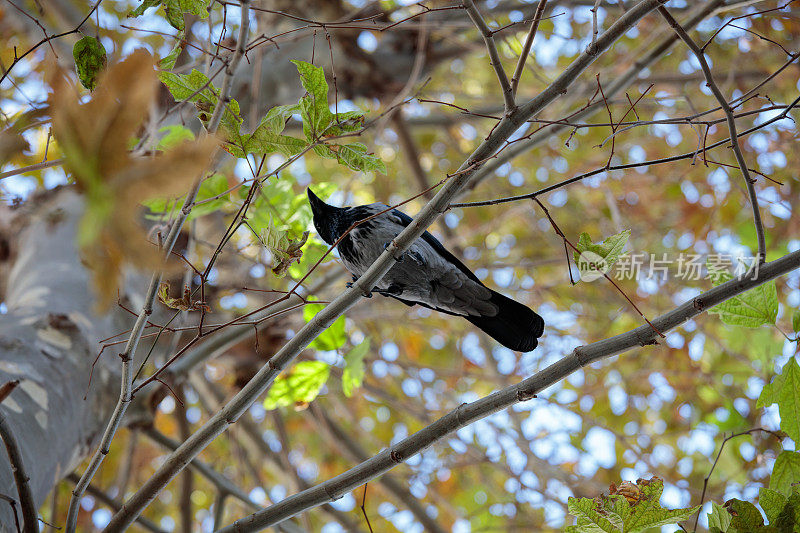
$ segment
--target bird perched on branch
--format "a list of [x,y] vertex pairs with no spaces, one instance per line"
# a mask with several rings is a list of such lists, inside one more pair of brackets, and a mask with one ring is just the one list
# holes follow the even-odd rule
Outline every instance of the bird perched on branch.
[[[371,291],[396,299],[411,307],[416,304],[448,314],[463,317],[508,348],[525,352],[535,348],[543,332],[544,322],[540,316],[526,306],[488,288],[458,259],[451,253],[428,231],[413,243]],[[381,203],[341,208],[330,205],[319,199],[309,187],[308,192],[315,228],[324,242],[331,245],[354,223],[386,210],[386,212],[360,224],[338,243],[339,254],[345,266],[353,275],[353,281],[357,280],[381,254],[389,244],[412,220],[407,214]]]

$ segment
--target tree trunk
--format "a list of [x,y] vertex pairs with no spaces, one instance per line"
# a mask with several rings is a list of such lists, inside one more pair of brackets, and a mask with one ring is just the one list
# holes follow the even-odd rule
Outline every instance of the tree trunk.
[[[83,211],[83,201],[73,190],[64,188],[45,194],[15,211],[13,222],[0,230],[0,243],[6,252],[0,259],[0,270],[6,283],[1,291],[8,312],[0,318],[0,384],[19,379],[20,384],[0,406],[19,444],[23,463],[29,475],[34,506],[38,509],[55,484],[74,469],[96,445],[118,394],[118,372],[113,350],[106,350],[95,368],[89,388],[90,369],[99,349],[99,341],[125,328],[117,319],[122,318],[116,308],[99,316],[94,309],[94,296],[89,284],[89,273],[80,260],[75,242],[78,222]],[[9,460],[0,461],[0,493],[18,500],[18,495]],[[9,505],[0,502],[0,531],[14,531],[14,520]]]

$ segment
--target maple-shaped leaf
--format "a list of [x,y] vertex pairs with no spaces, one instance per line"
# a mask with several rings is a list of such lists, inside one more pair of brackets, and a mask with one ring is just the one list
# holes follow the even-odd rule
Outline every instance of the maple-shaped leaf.
[[636,483],[624,482],[618,487],[612,485],[611,494],[599,496],[593,499],[583,498],[570,498],[568,502],[569,512],[578,518],[576,525],[570,526],[565,530],[571,533],[607,532],[634,533],[661,526],[675,524],[692,516],[700,507],[673,510],[661,508],[660,499],[663,489],[663,481],[656,476],[649,480],[639,479]]
[[770,479],[769,488],[787,495],[791,494],[794,487],[800,486],[800,452],[787,450],[783,450],[776,459]]
[[777,403],[781,418],[780,427],[790,438],[796,442],[800,441],[800,368],[795,357],[791,357],[784,366],[780,374],[775,376],[771,383],[764,386],[757,402],[757,408],[764,407]]
[[65,166],[71,173],[77,188],[85,197],[86,209],[79,226],[78,242],[84,260],[92,272],[92,281],[98,296],[97,307],[105,309],[117,295],[123,264],[128,263],[151,269],[160,267],[162,255],[157,245],[148,241],[145,230],[138,223],[141,202],[155,196],[179,195],[187,191],[206,169],[217,146],[217,140],[209,136],[199,141],[182,143],[153,157],[133,157],[128,150],[130,139],[135,137],[155,98],[158,85],[152,56],[144,50],[137,50],[123,61],[109,68],[101,74],[91,100],[81,104],[81,96],[77,88],[63,76],[56,76],[52,83],[53,93],[50,98],[54,136],[65,158]]
[[[778,311],[778,299],[775,281],[770,281],[731,298],[709,310],[709,313],[718,314],[723,323],[754,328],[766,324],[775,324]],[[728,271],[713,270],[709,267],[713,285],[717,286],[733,279],[733,275]]]
[[593,243],[588,233],[582,232],[576,245],[577,251],[572,253],[575,261],[581,273],[581,280],[589,282],[599,278],[609,271],[614,264],[618,261],[624,248],[630,237],[631,231],[626,230],[602,240],[604,242],[597,244]]
[[302,249],[307,240],[309,235],[309,231],[304,231],[302,235],[296,239],[289,238],[288,233],[275,227],[270,216],[268,224],[262,233],[262,239],[265,245],[269,250],[273,257],[274,263],[272,270],[276,276],[283,276],[291,264],[296,261],[299,262],[303,254]]

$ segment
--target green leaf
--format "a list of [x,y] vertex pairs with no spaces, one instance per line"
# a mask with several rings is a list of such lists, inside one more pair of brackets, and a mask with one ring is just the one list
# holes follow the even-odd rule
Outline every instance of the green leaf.
[[190,219],[206,215],[218,211],[220,207],[229,202],[229,193],[227,192],[230,188],[228,180],[223,174],[216,173],[204,180],[200,187],[195,201],[195,205],[190,214]]
[[631,234],[631,230],[625,230],[607,238],[600,244],[593,243],[590,236],[586,233],[581,233],[576,247],[579,251],[572,254],[581,274],[581,279],[585,281],[593,281],[609,271],[614,264],[618,261]]
[[208,77],[200,71],[193,69],[189,74],[180,74],[169,72],[159,72],[159,78],[166,86],[176,101],[182,101],[189,100],[195,102],[201,101],[212,105],[216,103],[217,93],[214,89]]
[[800,310],[795,310],[792,315],[792,326],[795,333],[800,333]]
[[256,128],[258,129],[244,141],[244,152],[258,155],[277,152],[289,157],[299,154],[308,147],[309,143],[307,141],[289,136],[273,133],[265,129]]
[[602,506],[598,506],[594,500],[586,498],[579,498],[570,497],[568,501],[568,512],[578,518],[577,526],[570,526],[566,531],[577,533],[598,533],[602,532],[606,533],[619,532],[623,532],[623,523],[621,517],[615,514],[607,512]]
[[207,0],[144,0],[139,6],[129,13],[129,17],[137,17],[143,15],[148,8],[163,5],[167,21],[177,30],[184,30],[184,13],[192,14],[204,19],[209,16]]
[[[722,321],[727,324],[754,328],[766,324],[775,324],[778,310],[777,288],[773,280],[731,298],[709,310],[710,313],[719,314]],[[717,271],[712,277],[712,284],[716,286],[733,279],[732,275],[725,271]]]
[[130,17],[138,17],[144,14],[146,10],[152,7],[156,7],[161,4],[161,0],[143,0],[143,2],[127,15]]
[[[222,174],[216,173],[203,181],[198,191],[195,205],[187,218],[187,221],[192,220],[217,211],[229,201],[229,194],[225,194],[229,188],[228,179]],[[146,216],[150,219],[159,219],[163,218],[164,214],[169,214],[176,206],[176,202],[180,199],[154,198],[141,203],[150,210],[152,214]],[[211,201],[204,202],[206,199]]]
[[345,133],[349,133],[356,132],[363,129],[365,121],[365,113],[361,111],[350,111],[335,115],[333,122],[325,132],[326,136],[334,136],[341,135]]
[[365,369],[364,358],[369,351],[370,343],[368,337],[357,346],[353,348],[344,356],[345,366],[343,373],[342,380],[343,391],[346,397],[351,397],[354,391],[362,384],[365,373]]
[[286,123],[291,117],[293,115],[300,112],[300,108],[299,104],[294,104],[290,105],[284,105],[272,107],[260,123],[259,128],[265,127],[271,132],[275,134],[281,134],[285,128]]
[[303,120],[303,131],[309,141],[314,141],[322,135],[334,117],[329,108],[327,98],[328,86],[323,69],[306,62],[297,60],[291,60],[296,66],[301,78],[301,83],[307,93],[300,100],[300,109]]
[[712,502],[712,512],[707,514],[708,518],[709,531],[714,530],[711,528],[715,528],[723,533],[727,532],[732,520],[731,515],[725,507],[714,502]]
[[772,474],[770,478],[769,488],[789,496],[792,492],[792,486],[796,483],[800,483],[800,453],[792,451],[784,450],[780,454],[776,460],[774,465]]
[[777,403],[781,417],[780,428],[792,439],[796,442],[800,442],[800,368],[795,357],[791,357],[784,366],[780,374],[774,377],[771,383],[765,385],[756,404],[756,408],[765,407]]
[[269,223],[262,233],[262,240],[272,255],[274,265],[272,269],[273,273],[277,276],[284,276],[289,266],[294,262],[299,261],[303,254],[302,248],[308,239],[309,231],[304,231],[300,238],[295,239],[289,238],[288,233],[275,227],[270,216]]
[[[176,61],[182,50],[182,46],[178,45],[165,56],[158,61],[158,65],[160,69],[167,70],[173,69],[175,65]],[[182,33],[178,37],[179,39],[183,38]]]
[[262,154],[278,152],[289,157],[299,154],[308,146],[308,142],[293,137],[281,135],[289,118],[295,113],[299,111],[299,104],[272,107],[256,129],[244,139],[244,149],[245,153]]
[[106,55],[106,51],[100,41],[93,37],[89,36],[85,36],[76,42],[73,48],[73,55],[75,62],[78,76],[83,86],[90,90],[94,90],[97,84],[97,78],[100,72],[106,65],[107,60]]
[[759,494],[759,504],[764,511],[770,524],[774,525],[783,511],[788,502],[788,498],[784,494],[772,489],[761,487]]
[[675,524],[692,516],[700,507],[672,510],[661,508],[660,499],[663,489],[663,481],[653,477],[650,481],[641,480],[633,487],[639,494],[630,501],[624,496],[617,494],[590,499],[586,498],[579,499],[569,498],[568,509],[570,513],[578,517],[577,524],[566,530],[576,533],[590,533],[607,532],[634,533],[661,526]]
[[160,139],[157,145],[157,150],[168,150],[185,141],[191,141],[195,139],[194,133],[183,125],[169,125],[161,128],[157,131],[160,133],[166,132],[166,135]]
[[315,399],[322,387],[326,383],[330,373],[330,368],[327,363],[320,361],[303,361],[295,365],[288,373],[277,376],[264,401],[265,409],[271,410],[281,406],[304,406]]
[[367,154],[367,149],[366,145],[359,143],[352,143],[346,145],[331,147],[336,154],[338,160],[354,170],[369,171],[377,171],[386,174],[387,170],[384,162],[375,156]]
[[752,503],[736,499],[731,499],[725,503],[725,507],[731,516],[731,522],[730,527],[742,532],[751,532],[759,530],[764,524],[762,515],[759,511]]
[[775,520],[774,525],[781,531],[793,531],[793,533],[800,531],[800,488],[796,484],[793,488],[792,493],[789,497],[787,502]]
[[[346,341],[345,328],[345,316],[340,316],[323,332],[313,341],[309,345],[309,347],[323,351],[328,351],[335,350],[344,345]],[[308,322],[319,312],[326,306],[319,304],[308,304],[304,306],[303,313],[304,320]]]
[[[189,74],[178,74],[170,72],[159,72],[159,78],[166,86],[176,101],[188,101],[195,102],[199,112],[197,117],[205,124],[212,116],[218,100],[219,90],[212,84],[207,76],[194,68]],[[242,151],[245,141],[240,132],[243,121],[240,115],[239,103],[232,98],[224,110],[220,122],[221,127],[229,144],[225,145],[226,150],[239,158],[245,155]]]

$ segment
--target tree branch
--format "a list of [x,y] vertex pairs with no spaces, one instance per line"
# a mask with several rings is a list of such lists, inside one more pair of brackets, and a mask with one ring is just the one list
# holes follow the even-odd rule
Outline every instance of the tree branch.
[[[143,306],[132,329],[124,350],[120,356],[122,363],[120,396],[99,445],[88,466],[72,493],[66,523],[66,533],[74,533],[77,526],[77,517],[80,499],[108,453],[113,439],[132,398],[132,389],[133,377],[132,360],[152,310],[161,278],[161,270],[153,273],[145,298]],[[208,127],[208,132],[211,136],[217,131],[222,115],[222,111],[229,99],[234,69],[241,58],[249,31],[249,0],[241,0],[241,22],[237,48],[233,58],[226,69],[221,91]],[[202,181],[202,176],[194,182],[191,189],[187,194],[182,207],[172,224],[162,248],[165,261],[169,259],[171,252],[183,226],[191,211]]]
[[661,6],[657,9],[662,16],[695,55],[700,64],[706,79],[707,85],[718,101],[726,117],[731,140],[731,146],[746,184],[748,195],[751,203],[758,244],[758,264],[763,263],[766,259],[766,245],[763,225],[760,214],[757,196],[754,185],[755,181],[751,176],[739,144],[734,114],[731,107],[714,80],[713,75],[702,51],[684,29],[672,16],[666,8]]
[[113,516],[105,531],[112,532],[124,530],[184,467],[188,462],[239,418],[256,399],[269,387],[276,376],[286,368],[305,347],[335,320],[349,309],[381,279],[395,263],[395,257],[399,257],[447,208],[450,202],[470,180],[474,174],[507,140],[525,121],[558,98],[596,58],[648,13],[666,0],[643,0],[623,15],[586,50],[549,86],[539,95],[524,105],[515,109],[498,123],[492,132],[425,206],[408,226],[394,239],[366,272],[349,288],[324,308],[278,351],[241,390],[216,414],[179,447],[128,501],[120,512]]
[[516,106],[513,95],[513,90],[501,62],[492,31],[486,23],[477,7],[472,0],[463,0],[463,4],[470,18],[477,27],[483,38],[487,48],[491,64],[498,78],[503,95],[506,113],[511,112]]
[[516,95],[519,83],[524,67],[535,37],[541,19],[548,0],[539,0],[539,2],[522,50],[519,57],[515,70],[511,80],[511,94],[512,100]]
[[[217,533],[244,533],[259,530],[279,523],[299,513],[335,499],[392,469],[448,435],[469,424],[515,404],[535,398],[537,393],[560,381],[581,368],[596,361],[639,347],[658,344],[658,333],[648,325],[644,325],[613,337],[575,348],[573,352],[541,371],[516,384],[495,392],[474,402],[462,404],[435,422],[351,469],[312,488],[287,498],[264,510],[239,520],[222,529]],[[659,331],[666,332],[678,326],[727,300],[800,267],[800,251],[796,251],[770,263],[761,266],[756,277],[747,273],[714,288],[688,301],[669,312],[654,319],[653,323]]]
[[[369,454],[342,428],[331,418],[325,409],[319,407],[318,403],[311,403],[310,410],[313,416],[317,418],[329,437],[349,460],[359,463],[367,460]],[[398,479],[390,475],[386,475],[377,481],[386,491],[402,502],[421,524],[427,533],[444,533],[444,529],[436,520],[429,516],[423,506]]]
[[[496,199],[482,201],[459,203],[452,203],[449,208],[464,208],[494,205],[535,198],[584,179],[601,173],[616,170],[624,170],[645,167],[652,165],[667,163],[696,158],[698,150],[654,160],[645,161],[640,163],[629,163],[599,168],[561,181],[531,193]],[[788,117],[790,111],[800,104],[800,96],[793,101],[778,115],[739,133],[737,137],[742,137]],[[703,153],[732,141],[729,137],[702,148]]]
[[23,518],[23,533],[38,533],[39,529],[38,524],[38,518],[31,489],[29,482],[30,478],[26,472],[18,442],[4,413],[0,411],[0,436],[6,449],[13,474],[18,494],[19,502]]
[[[121,508],[122,504],[118,501],[110,497],[106,492],[91,484],[86,489],[87,493],[92,496],[105,505],[109,507],[115,512]],[[161,529],[155,524],[142,516],[138,517],[136,522],[144,529],[153,533],[167,533],[165,530]],[[80,481],[80,479],[76,474],[72,473],[65,478],[74,484]]]
[[40,170],[60,165],[64,162],[64,158],[60,158],[48,161],[10,170],[5,172],[0,173],[0,179],[2,179],[21,174]]
[[[569,126],[553,125],[542,128],[525,141],[521,141],[511,146],[478,171],[470,183],[464,190],[473,189],[502,165],[523,153],[532,149],[553,136],[569,128]],[[635,82],[643,71],[651,66],[679,40],[677,34],[672,34],[663,40],[649,53],[643,58],[632,65],[612,83],[603,89],[608,99],[612,98],[620,92]],[[696,11],[683,23],[688,27],[693,27],[726,5],[726,0],[710,0],[706,3],[696,7]],[[576,121],[589,116],[605,108],[602,103],[584,108],[570,115],[571,120]]]

